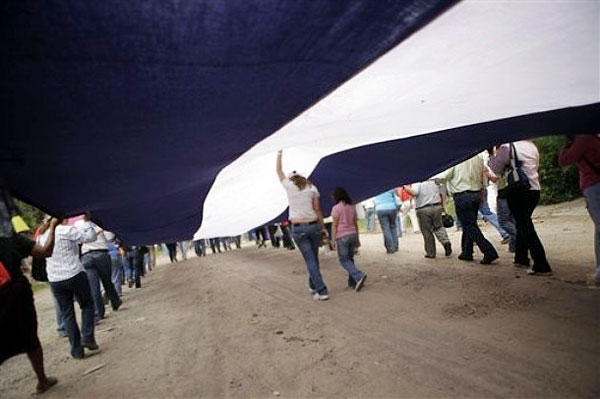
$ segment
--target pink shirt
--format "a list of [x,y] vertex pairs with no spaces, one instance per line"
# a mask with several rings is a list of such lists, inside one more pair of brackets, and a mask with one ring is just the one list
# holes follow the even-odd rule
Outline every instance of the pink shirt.
[[358,233],[355,227],[356,215],[355,205],[346,204],[344,201],[339,201],[332,209],[331,215],[333,219],[337,221],[336,239],[349,235]]
[[[518,159],[522,162],[521,167],[523,171],[528,177],[530,185],[530,190],[540,190],[540,184],[538,171],[539,165],[539,153],[537,147],[533,142],[526,140],[522,140],[513,143],[517,154]],[[490,157],[490,166],[495,173],[498,174],[503,173],[505,168],[510,162],[511,157],[510,144],[502,144],[497,150],[495,155]]]

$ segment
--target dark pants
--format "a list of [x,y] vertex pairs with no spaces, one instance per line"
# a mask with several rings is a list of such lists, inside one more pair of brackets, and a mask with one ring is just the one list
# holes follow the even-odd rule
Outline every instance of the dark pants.
[[136,289],[141,287],[141,278],[144,265],[143,263],[144,257],[143,252],[139,249],[131,249],[127,251],[127,259],[133,273],[132,279],[134,280]]
[[118,308],[121,302],[112,282],[112,263],[109,255],[107,251],[90,251],[81,256],[81,260],[89,282],[92,296],[96,310],[95,315],[97,319],[102,319],[105,315],[105,307],[100,288],[100,280],[110,300],[113,309]]
[[531,216],[539,201],[540,197],[540,192],[536,190],[521,190],[507,194],[507,199],[510,210],[514,217],[517,231],[515,253],[515,262],[522,265],[529,265],[529,253],[533,260],[533,270],[537,272],[550,272],[551,268],[547,261],[544,248],[538,236],[531,218]]
[[256,238],[257,244],[263,243],[265,242],[267,238],[266,237],[265,229],[264,227],[260,227],[255,229]]
[[[66,332],[68,336],[71,347],[71,355],[75,357],[79,357],[83,354],[82,342],[87,343],[95,343],[94,332],[94,303],[91,294],[87,276],[85,272],[81,272],[70,279],[56,282],[51,282],[51,289],[58,303],[62,313]],[[74,308],[74,299],[76,299],[81,309],[81,334],[76,320]]]
[[177,261],[177,244],[175,243],[167,243],[166,246],[168,250],[169,256],[171,263],[172,263],[175,261]]
[[194,249],[197,256],[206,256],[206,244],[204,239],[200,239],[195,241],[194,242]]
[[480,204],[482,199],[481,192],[474,192],[467,191],[455,194],[454,198],[457,217],[461,224],[462,228],[461,247],[463,257],[472,258],[473,254],[473,248],[475,242],[485,257],[497,257],[497,252],[493,246],[483,235],[477,224],[477,216]]
[[212,253],[215,254],[218,250],[219,254],[221,252],[220,243],[220,239],[218,238],[211,238],[209,241]]
[[290,228],[286,226],[282,226],[283,238],[283,243],[284,247],[289,249],[291,250],[295,249],[295,246],[293,241],[291,237]]

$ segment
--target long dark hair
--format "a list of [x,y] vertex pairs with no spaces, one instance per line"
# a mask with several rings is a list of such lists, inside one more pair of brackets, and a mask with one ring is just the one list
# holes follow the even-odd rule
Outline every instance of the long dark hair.
[[332,199],[335,204],[339,203],[341,201],[349,205],[352,205],[352,201],[349,195],[346,190],[342,187],[336,187],[333,191],[331,195]]

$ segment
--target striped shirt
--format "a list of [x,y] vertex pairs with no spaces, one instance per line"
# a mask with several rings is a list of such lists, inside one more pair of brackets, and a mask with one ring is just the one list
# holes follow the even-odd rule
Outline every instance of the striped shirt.
[[[79,258],[79,251],[78,244],[89,242],[96,240],[96,234],[92,226],[89,222],[85,222],[82,226],[81,230],[73,226],[65,225],[60,225],[56,227],[55,234],[55,243],[53,252],[51,257],[46,259],[48,280],[51,282],[63,281],[72,278],[84,270]],[[47,235],[40,237],[40,243],[44,245]]]
[[102,250],[108,251],[109,247],[109,243],[115,240],[115,236],[112,232],[106,231],[102,229],[93,222],[86,222],[83,220],[79,220],[74,223],[74,225],[77,229],[82,230],[85,223],[90,223],[97,235],[97,237],[95,241],[83,243],[81,249],[81,254],[83,255],[91,251],[95,251]]

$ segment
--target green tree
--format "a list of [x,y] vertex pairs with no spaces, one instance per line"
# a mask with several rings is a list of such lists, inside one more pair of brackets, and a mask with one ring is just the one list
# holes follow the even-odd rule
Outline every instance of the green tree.
[[578,184],[579,179],[578,170],[574,167],[563,169],[558,165],[558,155],[565,143],[565,136],[552,136],[536,139],[535,142],[540,152],[540,160],[539,171],[541,187],[541,204],[551,204],[570,200],[582,196]]
[[45,214],[40,210],[35,207],[17,199],[15,199],[15,203],[20,212],[23,219],[28,225],[32,230],[36,226],[42,221]]

